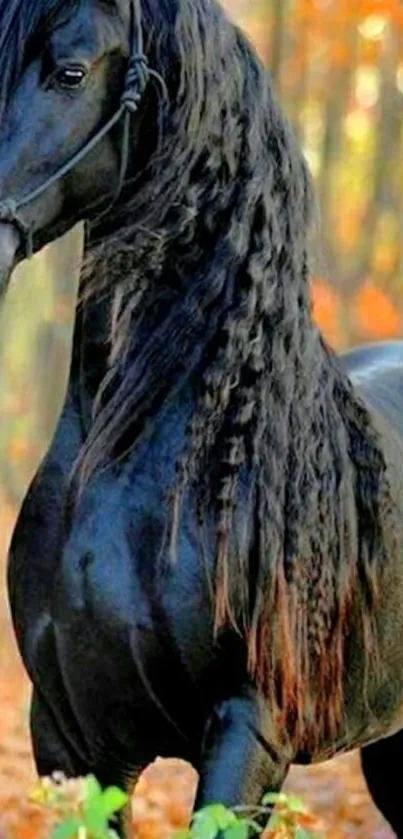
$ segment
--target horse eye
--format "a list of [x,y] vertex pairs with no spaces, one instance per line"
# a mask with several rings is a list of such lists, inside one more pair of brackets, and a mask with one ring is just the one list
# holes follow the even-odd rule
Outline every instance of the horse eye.
[[73,90],[79,89],[85,81],[87,76],[87,69],[81,66],[69,66],[58,69],[54,72],[52,81],[54,85],[62,89]]

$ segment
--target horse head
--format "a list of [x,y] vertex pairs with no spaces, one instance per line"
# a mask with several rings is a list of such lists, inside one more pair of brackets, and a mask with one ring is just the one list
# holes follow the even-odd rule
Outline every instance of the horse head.
[[141,11],[139,0],[118,0],[114,2],[99,2],[93,0],[0,0],[0,289],[5,286],[15,264],[65,232],[80,220],[91,221],[116,203],[124,186],[125,179],[140,170],[153,143],[150,132],[135,157],[128,150],[138,146],[135,141],[150,95],[148,82],[152,73],[144,50]]

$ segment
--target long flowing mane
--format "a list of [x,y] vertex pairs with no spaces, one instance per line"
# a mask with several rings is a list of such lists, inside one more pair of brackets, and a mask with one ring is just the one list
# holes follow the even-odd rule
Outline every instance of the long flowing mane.
[[[144,142],[152,148],[142,170],[111,218],[92,231],[82,292],[85,299],[101,292],[111,295],[110,364],[96,401],[94,419],[79,465],[83,484],[98,467],[129,454],[145,434],[151,434],[160,412],[185,381],[193,381],[198,399],[178,469],[172,517],[173,535],[180,526],[180,505],[195,498],[199,521],[214,510],[217,540],[215,623],[217,632],[234,623],[245,636],[249,671],[302,745],[337,727],[342,712],[345,639],[358,585],[361,593],[363,631],[370,659],[374,606],[391,513],[384,458],[369,416],[312,322],[309,283],[314,202],[307,167],[274,97],[269,77],[245,38],[213,0],[142,0],[142,20],[150,62],[167,83],[170,106],[157,109]],[[11,9],[35,0],[6,0]]]
[[180,526],[180,505],[195,495],[199,519],[214,509],[217,539],[215,631],[233,623],[246,639],[249,671],[301,744],[312,744],[319,732],[334,734],[342,715],[345,641],[358,585],[361,593],[363,635],[369,657],[374,647],[373,620],[379,572],[385,551],[385,532],[390,528],[390,506],[384,458],[368,414],[312,323],[309,285],[311,232],[315,211],[310,179],[302,156],[274,97],[269,77],[245,38],[215,3],[204,0],[145,0],[142,5],[145,32],[160,34],[147,40],[151,62],[168,83],[171,105],[163,115],[159,141],[133,191],[117,214],[115,235],[102,230],[103,244],[90,253],[89,289],[114,288],[110,365],[98,398],[93,426],[80,463],[84,480],[103,462],[130,452],[184,379],[196,382],[198,401],[179,468],[173,516],[173,532]]

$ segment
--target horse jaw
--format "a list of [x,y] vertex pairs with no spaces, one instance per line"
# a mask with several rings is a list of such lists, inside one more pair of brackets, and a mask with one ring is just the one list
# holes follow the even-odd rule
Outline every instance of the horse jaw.
[[10,277],[15,264],[15,259],[20,241],[20,237],[18,231],[12,224],[0,222],[0,299],[7,288]]

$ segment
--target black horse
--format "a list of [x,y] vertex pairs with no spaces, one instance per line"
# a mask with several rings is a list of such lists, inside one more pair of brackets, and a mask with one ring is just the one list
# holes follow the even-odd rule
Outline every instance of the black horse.
[[269,78],[248,43],[212,0],[0,0],[0,271],[3,290],[14,265],[83,218],[87,223],[86,257],[77,316],[68,393],[53,444],[27,495],[13,538],[9,570],[11,608],[19,646],[33,684],[32,737],[39,772],[87,773],[130,788],[140,771],[158,754],[188,758],[200,773],[196,807],[218,800],[228,805],[256,803],[266,789],[279,790],[291,763],[317,761],[353,747],[362,747],[364,771],[373,797],[402,839],[403,809],[400,781],[403,752],[403,342],[360,350],[337,361],[312,323],[309,284],[314,203],[305,164],[273,97]]

